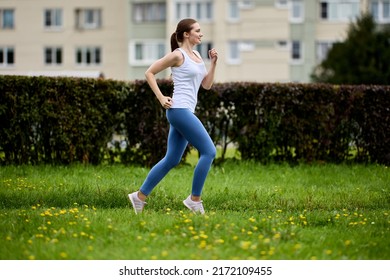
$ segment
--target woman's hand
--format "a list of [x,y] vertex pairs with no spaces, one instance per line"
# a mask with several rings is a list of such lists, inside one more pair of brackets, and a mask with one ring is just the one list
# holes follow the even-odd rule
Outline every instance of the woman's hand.
[[159,100],[161,105],[162,105],[163,108],[168,109],[172,106],[173,102],[171,97],[167,96],[162,96],[160,100]]
[[212,63],[216,63],[216,62],[218,58],[218,52],[213,48],[214,49],[209,50],[208,55],[209,53],[209,57]]

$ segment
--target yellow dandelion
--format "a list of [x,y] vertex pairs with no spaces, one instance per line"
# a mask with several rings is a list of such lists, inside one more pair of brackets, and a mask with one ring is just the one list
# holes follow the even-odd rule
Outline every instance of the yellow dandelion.
[[35,256],[33,255],[31,255],[27,258],[30,260],[35,260]]
[[295,244],[293,248],[295,250],[297,250],[301,248],[302,246],[302,245],[298,243],[299,244]]
[[11,241],[13,239],[9,236],[7,236],[6,239],[7,241]]
[[325,252],[325,254],[330,255],[332,254],[332,250],[327,249]]
[[256,222],[256,219],[254,217],[250,217],[252,218],[249,218],[249,222],[253,222],[252,223]]
[[60,255],[61,258],[66,259],[68,257],[67,253],[63,252],[61,252]]
[[351,244],[351,240],[347,240],[344,242],[345,246],[349,246]]
[[240,246],[242,249],[247,250],[249,249],[251,245],[251,241],[241,241]]
[[215,242],[219,244],[224,244],[225,241],[222,239],[217,239]]
[[204,249],[205,248],[207,244],[205,240],[201,240],[198,247],[202,249]]
[[163,257],[167,257],[168,255],[168,251],[165,250],[161,252],[161,256]]
[[276,233],[273,237],[273,239],[280,239],[281,238],[281,234],[280,233]]

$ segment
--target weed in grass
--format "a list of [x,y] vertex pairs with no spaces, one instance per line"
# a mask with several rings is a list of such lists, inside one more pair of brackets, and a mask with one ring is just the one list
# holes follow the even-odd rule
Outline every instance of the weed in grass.
[[211,170],[205,188],[203,199],[207,212],[205,216],[193,215],[184,208],[182,201],[190,191],[193,167],[184,165],[171,171],[149,198],[147,207],[142,215],[134,215],[125,195],[139,187],[148,171],[141,167],[111,166],[80,166],[58,167],[41,166],[1,167],[0,184],[0,239],[2,243],[0,259],[390,259],[390,221],[389,214],[390,196],[388,183],[390,175],[387,167],[374,165],[367,166],[327,165],[300,166],[274,165],[264,166],[249,162],[228,162]]

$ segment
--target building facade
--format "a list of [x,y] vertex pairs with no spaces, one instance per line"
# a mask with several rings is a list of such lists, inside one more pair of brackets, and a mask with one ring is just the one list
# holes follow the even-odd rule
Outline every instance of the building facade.
[[[169,39],[180,19],[190,17],[197,19],[204,35],[202,44],[196,47],[208,64],[207,51],[214,46],[219,52],[218,70],[216,74],[216,82],[248,81],[265,82],[310,82],[310,75],[314,67],[326,57],[327,52],[333,43],[345,39],[349,23],[363,12],[371,12],[379,24],[390,24],[390,0],[146,0],[82,0],[0,0],[0,74],[97,77],[102,73],[108,78],[122,80],[144,79],[144,72],[151,63],[171,50]],[[171,73],[168,70],[158,75],[162,78],[168,77]]]

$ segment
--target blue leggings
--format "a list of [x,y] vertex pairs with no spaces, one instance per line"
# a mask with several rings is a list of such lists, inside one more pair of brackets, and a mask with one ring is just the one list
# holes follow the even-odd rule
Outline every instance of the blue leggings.
[[168,137],[167,150],[165,157],[158,162],[150,171],[140,189],[143,194],[148,195],[151,193],[154,188],[172,168],[179,164],[188,143],[192,144],[200,153],[200,157],[194,171],[192,186],[192,195],[196,196],[200,196],[208,173],[212,163],[216,155],[216,149],[209,135],[201,122],[190,110],[182,108],[174,108],[167,110],[166,115],[170,124],[170,128]]

